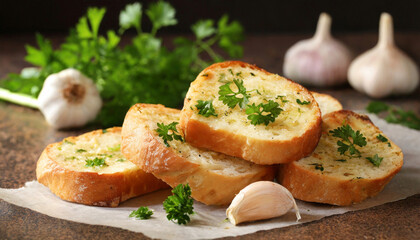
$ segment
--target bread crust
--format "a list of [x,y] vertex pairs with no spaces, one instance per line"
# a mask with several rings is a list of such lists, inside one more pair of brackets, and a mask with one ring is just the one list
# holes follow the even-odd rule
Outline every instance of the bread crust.
[[[136,104],[128,112],[124,121],[122,133],[123,138],[122,143],[122,151],[126,158],[134,163],[147,172],[154,174],[156,177],[161,179],[173,187],[179,184],[184,184],[188,183],[192,190],[192,197],[196,200],[209,205],[224,205],[229,204],[237,193],[244,187],[253,182],[263,180],[273,180],[274,174],[274,168],[270,167],[264,167],[255,165],[259,170],[254,173],[246,173],[231,176],[210,170],[205,167],[190,161],[185,157],[181,156],[177,151],[170,147],[165,146],[153,130],[147,128],[139,117],[142,108],[155,108],[163,112],[167,111],[179,113],[181,112],[178,110],[166,108],[162,105]],[[244,161],[239,158],[238,161]]]
[[[115,207],[127,199],[168,187],[168,185],[156,178],[151,174],[145,172],[139,168],[135,167],[124,172],[107,173],[101,174],[94,172],[85,172],[68,169],[62,166],[53,159],[53,153],[60,143],[54,143],[47,146],[41,155],[37,163],[36,173],[38,181],[49,188],[56,195],[62,199],[67,201],[90,205],[108,207]],[[79,136],[80,137],[88,137],[102,134],[102,130],[98,130]],[[109,132],[119,132],[122,128],[117,127],[106,130]],[[72,141],[77,141],[78,137],[68,137],[67,140]]]
[[[299,161],[286,164],[280,166],[277,178],[279,182],[290,191],[294,197],[301,200],[343,206],[351,205],[362,201],[369,197],[373,197],[383,190],[386,185],[400,170],[403,164],[403,155],[400,148],[393,143],[389,138],[388,140],[393,148],[400,152],[397,156],[397,164],[384,175],[369,179],[361,178],[354,178],[350,179],[324,174],[314,168],[308,169],[299,164]],[[377,133],[382,133],[371,121],[367,116],[358,114],[347,110],[342,110],[328,113],[324,118],[324,122],[336,126],[341,126],[344,120],[349,122],[353,118],[361,124],[374,128]],[[337,149],[326,149],[326,151],[337,151]],[[314,155],[317,151],[315,149]]]
[[[233,131],[218,129],[214,129],[204,122],[191,118],[194,113],[192,100],[189,96],[190,90],[186,96],[180,118],[180,126],[184,133],[186,141],[196,147],[209,149],[214,151],[241,158],[258,164],[269,165],[292,162],[308,155],[315,149],[321,135],[321,114],[315,100],[308,90],[302,86],[288,79],[283,80],[291,82],[295,88],[307,95],[319,110],[313,117],[317,118],[304,134],[285,140],[277,140],[256,138],[246,135],[239,134]],[[230,61],[228,62],[216,63],[203,70],[192,84],[190,88],[211,77],[213,73],[212,71],[218,68],[239,67],[255,70],[267,75],[274,75],[265,70],[254,65],[238,61]]]

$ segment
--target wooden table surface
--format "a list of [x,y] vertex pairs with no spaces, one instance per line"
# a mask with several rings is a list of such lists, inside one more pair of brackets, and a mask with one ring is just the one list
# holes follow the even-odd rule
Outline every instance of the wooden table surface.
[[[395,239],[418,239],[420,235],[420,193],[407,199],[364,210],[327,217],[317,221],[294,226],[255,233],[238,237],[240,239]],[[71,135],[76,135],[92,130],[88,128],[71,131],[57,131],[48,126],[39,111],[7,103],[0,101],[0,188],[18,188],[23,186],[25,182],[36,179],[35,172],[36,161],[44,148],[49,144]],[[89,225],[53,218],[0,200],[0,239],[149,239],[142,234],[111,227]],[[269,71],[281,74],[284,53],[292,44],[301,39],[310,36],[305,34],[287,35],[268,35],[248,36],[244,43],[245,53],[242,60],[259,65]],[[19,72],[22,67],[28,66],[23,59],[25,53],[24,44],[29,43],[34,44],[34,35],[15,35],[11,36],[0,36],[0,78],[4,77],[8,72]],[[330,94],[342,102],[345,109],[358,110],[364,109],[371,99],[355,91],[349,85],[331,89],[310,89]],[[370,33],[356,34],[342,34],[337,37],[344,42],[354,50],[356,55],[374,46],[376,42],[376,34]],[[397,44],[420,65],[420,33],[397,33],[396,40]],[[420,114],[420,88],[409,96],[383,99],[385,102],[396,105]],[[55,43],[59,43],[63,36],[50,36]]]

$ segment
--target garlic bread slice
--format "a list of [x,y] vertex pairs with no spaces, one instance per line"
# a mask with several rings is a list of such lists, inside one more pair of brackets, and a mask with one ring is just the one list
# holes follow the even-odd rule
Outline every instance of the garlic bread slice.
[[403,154],[400,148],[396,145],[370,121],[369,117],[346,110],[340,110],[328,114],[323,117],[322,136],[316,150],[309,156],[288,164],[281,166],[278,175],[278,181],[291,192],[294,197],[301,200],[312,202],[325,203],[343,206],[358,203],[369,197],[377,195],[401,168],[403,164]]
[[308,155],[313,151],[319,141],[321,126],[321,114],[317,103],[309,91],[297,83],[266,71],[253,65],[237,61],[232,61],[214,64],[203,70],[191,84],[185,99],[180,119],[180,125],[184,132],[186,141],[194,146],[211,150],[242,158],[258,164],[274,164],[291,162]]
[[125,158],[120,151],[121,137],[121,128],[118,127],[101,130],[97,130],[75,137],[69,137],[60,142],[48,145],[39,158],[36,171],[37,178],[40,183],[50,188],[53,193],[64,200],[89,205],[115,207],[120,203],[130,198],[134,197],[160,189],[168,187],[165,183],[155,177],[151,174],[145,172]]
[[261,166],[238,158],[215,152],[197,148],[184,141],[182,134],[178,126],[180,110],[167,108],[162,105],[144,104],[135,104],[128,112],[123,123],[122,136],[122,151],[126,158],[140,167],[145,171],[151,173],[174,188],[179,184],[190,184],[193,199],[209,205],[225,205],[230,203],[237,193],[246,186],[253,182],[274,179],[274,170],[272,166]]

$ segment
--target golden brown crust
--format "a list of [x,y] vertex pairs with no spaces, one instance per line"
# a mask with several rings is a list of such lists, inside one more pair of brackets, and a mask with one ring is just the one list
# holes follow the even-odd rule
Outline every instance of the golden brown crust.
[[[209,149],[214,151],[241,158],[258,164],[269,165],[281,163],[286,163],[297,160],[310,154],[315,148],[321,135],[321,114],[319,110],[318,105],[310,92],[302,86],[288,79],[283,79],[293,83],[294,88],[298,89],[302,94],[307,96],[315,105],[319,112],[314,115],[315,121],[307,130],[304,134],[285,140],[276,140],[255,138],[232,131],[221,129],[214,129],[204,122],[192,118],[194,111],[192,99],[187,96],[184,101],[184,106],[181,113],[180,120],[180,127],[183,131],[187,142],[196,147]],[[259,71],[267,75],[274,75],[254,65],[238,61],[230,61],[228,62],[216,63],[203,70],[191,85],[191,87],[198,86],[201,81],[205,81],[212,76],[214,70],[218,68],[238,67],[248,68]]]
[[[206,167],[188,160],[188,158],[182,156],[171,147],[167,147],[159,140],[157,135],[153,133],[153,130],[147,128],[144,123],[139,117],[142,108],[160,108],[162,112],[171,111],[181,111],[166,108],[161,105],[137,104],[129,110],[124,121],[122,133],[123,138],[122,143],[122,151],[126,158],[140,167],[144,170],[153,174],[173,187],[179,184],[184,184],[188,183],[192,190],[192,197],[198,201],[202,202],[209,205],[222,205],[229,204],[236,194],[244,187],[253,182],[261,180],[273,180],[274,170],[272,167],[254,166],[260,169],[253,173],[243,173],[236,175],[228,175],[207,169]],[[237,161],[244,161],[239,159]]]
[[[105,174],[99,174],[95,172],[83,172],[67,169],[63,167],[52,157],[55,150],[60,143],[49,144],[43,152],[38,160],[36,172],[37,178],[40,183],[50,188],[53,193],[64,200],[89,205],[115,207],[127,199],[168,187],[167,184],[156,178],[151,174],[147,173],[136,167],[124,172],[120,172]],[[97,130],[86,134],[91,136],[101,134],[103,130]],[[121,128],[112,128],[107,130],[108,132],[121,131]],[[66,140],[73,141],[77,141],[78,137],[70,137]],[[87,137],[84,133],[83,137]]]
[[[391,169],[387,169],[386,175],[378,172],[379,176],[371,178],[351,178],[341,177],[334,175],[325,174],[313,168],[309,169],[305,167],[297,161],[279,166],[277,179],[283,186],[290,190],[293,196],[298,199],[311,202],[316,202],[344,206],[358,203],[381,192],[385,186],[400,170],[403,164],[403,155],[400,148],[388,139],[393,148],[398,152],[396,163]],[[365,125],[365,128],[373,128],[376,133],[382,133],[371,121],[367,116],[358,114],[347,110],[339,110],[341,111],[332,112],[324,116],[324,124],[331,126],[341,126],[344,122],[348,122]],[[323,149],[326,151],[337,151],[337,149]],[[327,137],[329,133],[323,133],[322,138]],[[317,148],[314,153],[316,155]]]

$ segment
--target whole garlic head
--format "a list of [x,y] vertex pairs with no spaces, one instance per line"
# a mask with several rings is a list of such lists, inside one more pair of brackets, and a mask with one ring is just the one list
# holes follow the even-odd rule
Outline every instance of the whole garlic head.
[[48,76],[38,97],[38,101],[39,107],[45,118],[48,123],[55,128],[62,128],[79,127],[94,119],[97,115],[102,105],[102,101],[96,86],[93,81],[85,76],[77,70],[73,69],[67,69],[58,73]]
[[380,21],[379,41],[375,47],[356,58],[352,63],[349,69],[348,74],[349,82],[353,88],[374,98],[380,98],[392,95],[408,94],[415,90],[419,83],[419,72],[414,62],[406,55],[402,51],[398,49],[394,43],[393,32],[393,24],[391,15],[387,13],[382,13]]
[[291,208],[295,208],[297,220],[301,219],[298,208],[292,195],[287,189],[280,184],[268,181],[258,181],[260,182],[255,182],[242,189],[235,197],[226,211],[226,215],[232,224],[236,225],[242,222],[252,221],[273,218],[286,214]]
[[313,38],[300,41],[294,45],[286,52],[283,67],[283,72],[285,76],[295,81],[304,85],[319,86],[333,86],[342,84],[347,81],[347,71],[353,56],[346,46],[332,37],[330,32],[331,24],[331,18],[327,13],[322,13],[319,18],[316,32]]

